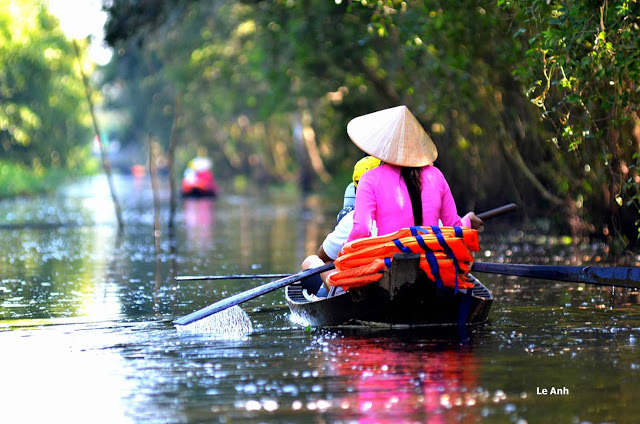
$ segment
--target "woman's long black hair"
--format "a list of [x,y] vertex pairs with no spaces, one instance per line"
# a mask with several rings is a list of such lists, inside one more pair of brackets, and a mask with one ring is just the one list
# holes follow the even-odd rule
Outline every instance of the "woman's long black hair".
[[421,193],[422,187],[422,167],[401,167],[401,175],[407,187],[410,197],[412,206],[414,221],[414,225],[419,226],[423,223],[422,211],[423,213]]

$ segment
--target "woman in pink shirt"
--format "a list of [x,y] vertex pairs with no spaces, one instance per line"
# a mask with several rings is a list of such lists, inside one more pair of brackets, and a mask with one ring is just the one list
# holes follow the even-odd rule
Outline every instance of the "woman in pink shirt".
[[384,164],[365,173],[361,178],[356,193],[354,223],[347,241],[371,236],[371,225],[375,220],[378,230],[378,235],[385,235],[403,228],[419,225],[430,226],[434,225],[457,226],[479,228],[484,224],[472,211],[462,218],[458,216],[455,203],[448,184],[440,170],[432,164],[437,157],[437,148],[417,120],[405,106],[399,106],[359,117],[354,119],[348,124],[347,131],[353,142],[366,153],[382,160]]

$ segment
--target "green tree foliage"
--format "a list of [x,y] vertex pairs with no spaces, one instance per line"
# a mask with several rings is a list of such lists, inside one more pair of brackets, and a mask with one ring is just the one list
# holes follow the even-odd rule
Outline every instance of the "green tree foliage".
[[500,1],[503,7],[513,14],[515,36],[521,38],[526,46],[526,58],[518,64],[515,74],[533,103],[539,107],[544,121],[551,127],[551,136],[548,141],[558,149],[571,177],[562,189],[589,211],[586,215],[594,222],[606,216],[612,217],[607,223],[613,232],[619,233],[630,227],[640,208],[640,177],[637,170],[640,147],[640,121],[637,108],[640,102],[640,3],[634,0],[597,2],[587,1],[556,2],[548,1]]
[[[273,73],[281,75],[291,72],[302,85],[298,92],[310,99],[330,99],[329,104],[340,119],[334,122],[332,152],[337,152],[353,161],[353,147],[345,136],[346,123],[354,116],[405,103],[417,116],[439,146],[441,167],[449,177],[457,197],[467,207],[474,207],[475,200],[498,195],[497,187],[488,182],[502,174],[500,153],[495,141],[495,121],[487,118],[487,109],[491,109],[498,119],[502,107],[500,99],[495,97],[501,75],[509,75],[505,65],[496,58],[502,50],[512,51],[511,40],[500,35],[500,23],[495,11],[477,7],[477,2],[337,2],[261,2],[259,17],[265,30],[260,42],[275,45],[270,65],[283,64],[283,68]],[[492,45],[477,36],[480,32],[497,40]],[[493,172],[480,171],[484,162],[494,163]]]
[[[195,146],[207,145],[221,169],[248,174],[264,181],[287,180],[310,169],[321,181],[327,169],[332,175],[346,175],[361,153],[348,139],[345,129],[350,118],[384,108],[406,103],[429,132],[440,149],[439,164],[448,179],[461,209],[482,209],[515,200],[533,215],[557,219],[578,236],[582,231],[599,232],[605,227],[628,229],[629,225],[615,226],[616,199],[624,197],[623,187],[637,187],[631,154],[638,141],[632,138],[637,100],[637,35],[636,2],[619,2],[627,8],[601,9],[606,35],[593,56],[581,55],[588,28],[599,5],[564,8],[547,1],[518,2],[355,0],[192,1],[187,4],[170,0],[149,3],[132,0],[110,0],[105,4],[110,13],[111,40],[120,53],[108,80],[109,86],[120,86],[121,102],[131,108],[132,124],[140,132],[157,131],[167,146],[170,118],[177,95],[183,100],[180,129],[183,148],[194,150]],[[610,49],[624,53],[625,61],[613,60],[605,42],[616,38]],[[532,85],[535,100],[533,104],[524,93]],[[540,105],[548,119],[540,121]],[[625,199],[637,200],[632,192]]]
[[88,146],[91,137],[82,83],[74,67],[77,62],[71,45],[60,29],[57,19],[50,15],[42,2],[37,0],[25,0],[18,2],[7,0],[0,0],[0,148],[3,160],[15,163],[32,170],[37,175],[42,175],[47,169],[62,167],[78,167],[79,163],[87,158]]

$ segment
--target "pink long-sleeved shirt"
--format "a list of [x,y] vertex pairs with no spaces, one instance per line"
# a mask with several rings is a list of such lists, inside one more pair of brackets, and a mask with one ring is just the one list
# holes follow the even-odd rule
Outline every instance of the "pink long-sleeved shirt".
[[[401,168],[390,164],[384,164],[363,174],[358,184],[356,193],[354,223],[347,241],[370,236],[372,220],[376,222],[379,236],[392,233],[402,228],[414,226],[414,222],[411,201],[406,185],[401,175]],[[422,167],[422,190],[423,226],[439,225],[438,219],[445,226],[471,226],[469,217],[460,218],[457,212],[456,205],[445,177],[439,169],[432,165]]]

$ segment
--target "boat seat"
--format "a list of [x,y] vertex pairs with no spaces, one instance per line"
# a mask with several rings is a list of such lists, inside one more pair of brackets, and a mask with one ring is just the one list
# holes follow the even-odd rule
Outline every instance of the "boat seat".
[[316,301],[321,299],[321,298],[314,294],[310,294],[307,290],[308,289],[302,289],[302,293],[305,299],[309,301]]

